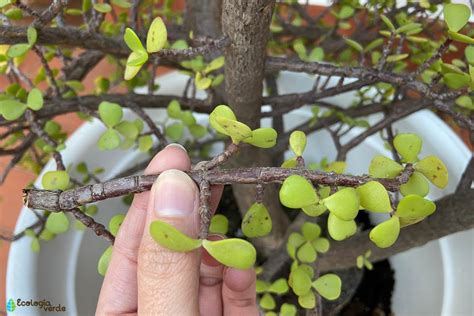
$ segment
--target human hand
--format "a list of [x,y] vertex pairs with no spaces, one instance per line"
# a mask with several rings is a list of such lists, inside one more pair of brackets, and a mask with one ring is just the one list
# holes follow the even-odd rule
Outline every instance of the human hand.
[[[96,314],[119,314],[128,313],[178,315],[259,315],[256,304],[255,283],[256,279],[254,269],[239,270],[222,266],[204,251],[199,249],[186,253],[173,252],[158,245],[149,235],[149,226],[152,220],[161,220],[169,223],[182,232],[195,239],[198,235],[200,223],[198,211],[199,197],[197,185],[183,171],[189,170],[191,166],[190,160],[185,150],[179,145],[173,144],[168,146],[154,157],[145,171],[145,174],[161,173],[150,191],[136,195],[116,237],[113,252],[101,290]],[[222,187],[211,187],[211,207],[214,212],[222,194]]]

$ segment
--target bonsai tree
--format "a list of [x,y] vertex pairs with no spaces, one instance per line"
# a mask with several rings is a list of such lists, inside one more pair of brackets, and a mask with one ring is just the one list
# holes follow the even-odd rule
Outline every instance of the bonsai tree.
[[[411,1],[400,7],[392,0],[371,0],[363,5],[354,0],[336,1],[329,7],[316,11],[294,1],[250,0],[192,0],[183,5],[172,0],[91,0],[73,1],[57,0],[41,10],[22,0],[0,0],[2,24],[0,28],[0,72],[9,82],[0,93],[1,155],[11,157],[0,176],[2,184],[15,164],[39,173],[49,159],[55,160],[56,170],[47,172],[41,177],[42,188],[30,186],[24,190],[24,203],[37,215],[37,222],[16,235],[1,237],[6,240],[30,238],[32,251],[40,251],[40,245],[66,231],[72,222],[80,229],[88,228],[112,243],[99,260],[99,273],[104,274],[113,248],[114,237],[125,215],[114,215],[108,224],[93,220],[104,199],[122,196],[127,204],[132,194],[149,190],[158,175],[139,175],[152,156],[170,142],[182,142],[196,164],[188,173],[200,188],[201,231],[195,240],[162,221],[153,222],[149,228],[156,243],[176,251],[191,251],[202,246],[222,264],[243,269],[257,266],[259,306],[269,314],[295,315],[299,309],[319,313],[326,300],[336,300],[346,285],[340,272],[352,267],[370,269],[375,262],[449,234],[474,227],[472,188],[474,161],[470,161],[455,192],[435,202],[425,198],[433,187],[444,188],[449,183],[448,171],[443,162],[435,155],[419,156],[424,140],[409,131],[396,131],[393,124],[411,114],[429,108],[466,132],[472,142],[474,123],[474,29],[467,24],[472,12],[467,5],[438,0]],[[149,158],[112,179],[100,179],[103,169],[92,170],[83,162],[67,166],[62,159],[66,136],[55,117],[74,112],[85,121],[100,120],[106,128],[96,144],[102,150],[140,150]],[[366,174],[346,174],[346,155],[373,134],[382,138],[392,155],[373,157]],[[156,83],[157,69],[164,67],[175,69],[189,77],[183,96],[163,95]],[[302,93],[281,94],[276,81],[282,71],[305,73],[315,78],[313,89]],[[336,149],[336,156],[317,161],[305,161],[303,152],[316,149],[306,136],[320,130],[327,130]],[[226,209],[212,215],[209,204],[211,185],[231,185],[237,207],[232,217]],[[385,213],[385,221],[370,229],[358,229],[358,215],[368,212]],[[313,116],[295,128],[285,127],[284,116],[305,106]],[[326,98],[354,91],[351,107],[341,107]],[[108,74],[90,75],[93,68],[104,59],[113,70]],[[22,70],[32,54],[38,56],[40,64],[33,74]],[[147,109],[164,108],[168,119],[157,122]],[[207,240],[208,233],[228,234],[228,239],[217,241]],[[209,122],[196,121],[195,113],[209,113]],[[225,144],[225,151],[216,155],[210,154],[216,144]],[[362,131],[353,139],[342,138],[356,127]],[[380,113],[380,121],[368,123],[367,116]],[[123,119],[126,107],[135,114],[132,119]],[[261,127],[262,118],[271,118],[270,127]],[[84,89],[84,81],[94,82],[94,89]],[[136,94],[137,87],[147,87],[147,94]],[[284,153],[290,149],[292,157],[284,160]],[[198,91],[204,92],[205,98],[198,98]]]

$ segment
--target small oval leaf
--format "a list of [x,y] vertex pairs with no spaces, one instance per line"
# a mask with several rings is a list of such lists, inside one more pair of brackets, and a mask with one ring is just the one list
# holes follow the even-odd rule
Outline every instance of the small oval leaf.
[[259,203],[254,203],[249,209],[246,213],[242,221],[242,231],[244,235],[251,238],[260,237],[267,235],[271,232],[272,228],[272,221],[269,213],[267,209],[263,204]]
[[202,245],[214,259],[226,266],[238,269],[249,269],[255,264],[256,258],[256,251],[252,244],[244,240],[236,238],[230,238],[232,239],[216,240],[218,241],[203,240]]
[[191,238],[179,231],[174,227],[168,223],[161,221],[157,220],[150,223],[150,234],[154,241],[163,247],[173,251],[180,252],[188,252],[200,247],[202,242],[200,240]]
[[334,240],[339,241],[343,240],[355,234],[357,230],[357,226],[354,220],[348,221],[344,221],[340,219],[332,213],[330,213],[328,219],[328,223],[327,225],[329,234]]
[[442,161],[437,157],[432,155],[426,157],[421,160],[415,165],[415,169],[421,173],[436,186],[441,189],[445,188],[447,186],[449,178],[448,171],[446,167]]
[[292,208],[301,208],[307,206],[312,205],[318,202],[318,197],[314,189],[312,184],[305,178],[301,176],[297,175],[292,175],[285,179],[280,189],[279,193],[279,197],[282,204],[287,207]]
[[389,247],[395,243],[399,235],[400,231],[400,219],[396,216],[392,216],[390,219],[379,224],[372,229],[369,234],[369,238],[380,248],[385,248]]
[[370,181],[356,188],[359,194],[360,202],[361,207],[367,210],[375,212],[379,212],[383,213],[386,212],[390,212],[392,209],[388,192],[383,185],[376,181]]
[[328,300],[335,300],[340,296],[341,292],[341,287],[342,283],[340,277],[334,274],[325,274],[312,283],[312,285],[321,296]]
[[344,188],[331,195],[323,200],[324,205],[329,209],[329,211],[338,217],[342,220],[348,221],[353,219],[357,216],[359,209],[360,203],[358,194],[355,188]]
[[146,46],[149,53],[154,53],[160,51],[165,45],[167,41],[167,31],[166,26],[161,18],[162,17],[156,17],[150,26],[147,36]]
[[112,246],[109,246],[103,253],[99,259],[97,267],[98,271],[100,275],[105,276],[112,254],[113,248]]
[[401,199],[399,203],[395,214],[401,218],[410,219],[416,219],[423,218],[430,215],[434,213],[436,209],[436,204],[418,195],[408,195]]

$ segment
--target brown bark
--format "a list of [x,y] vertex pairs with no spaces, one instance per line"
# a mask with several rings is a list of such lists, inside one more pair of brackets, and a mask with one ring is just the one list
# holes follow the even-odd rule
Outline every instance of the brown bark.
[[[231,39],[232,44],[225,49],[225,79],[226,101],[228,105],[232,107],[240,121],[244,122],[252,128],[260,127],[260,107],[262,100],[266,46],[269,34],[269,26],[275,1],[261,0],[254,1],[248,0],[224,0],[223,5],[222,24],[223,32]],[[272,185],[265,188],[263,202],[269,210],[273,223],[272,234],[267,237],[254,240],[255,245],[265,256],[279,245],[288,224],[288,220],[278,200],[274,198],[278,193],[276,185]],[[234,165],[250,167],[251,166],[267,166],[271,165],[273,158],[266,152],[257,148],[248,147],[242,149],[234,161]],[[250,206],[255,202],[255,187],[233,185],[234,193],[241,213],[245,213]]]

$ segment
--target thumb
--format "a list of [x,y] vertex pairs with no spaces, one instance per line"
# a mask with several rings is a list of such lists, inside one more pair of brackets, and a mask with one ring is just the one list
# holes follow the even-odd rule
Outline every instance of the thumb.
[[199,198],[197,186],[187,174],[178,170],[167,170],[160,175],[152,186],[147,214],[146,224],[138,255],[137,281],[138,289],[138,312],[142,314],[187,315],[199,314],[198,297],[200,257],[200,251],[196,250],[185,253],[174,252],[160,246],[150,237],[149,228],[152,221],[159,220],[167,222],[183,233],[193,238],[198,237],[199,225],[199,217],[198,210]]

